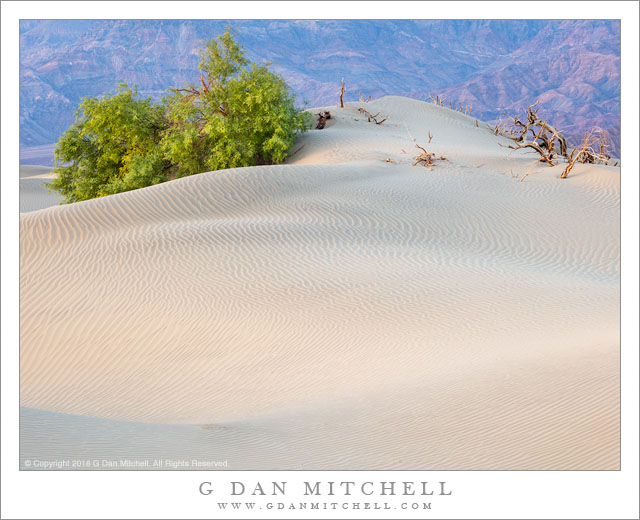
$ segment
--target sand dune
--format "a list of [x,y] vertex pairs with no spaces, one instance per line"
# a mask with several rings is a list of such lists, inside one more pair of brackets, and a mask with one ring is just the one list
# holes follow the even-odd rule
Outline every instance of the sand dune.
[[20,179],[19,183],[20,189],[20,213],[39,210],[59,204],[63,199],[56,195],[49,192],[46,186],[47,182],[54,178],[51,167],[26,165],[20,165],[19,170]]
[[[392,116],[384,125],[368,124],[355,103],[332,109],[334,124],[304,136],[287,164],[210,172],[133,192],[21,214],[21,458],[51,457],[57,453],[108,455],[220,458],[228,460],[229,469],[611,469],[619,468],[619,168],[580,164],[568,179],[560,180],[561,167],[540,166],[532,155],[498,146],[506,143],[473,118],[437,106],[403,98],[385,97],[365,107]],[[414,140],[447,159],[431,169],[413,165]]]

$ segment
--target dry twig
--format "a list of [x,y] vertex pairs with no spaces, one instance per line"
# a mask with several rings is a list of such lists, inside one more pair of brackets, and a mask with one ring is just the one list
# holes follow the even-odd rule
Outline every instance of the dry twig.
[[445,98],[438,95],[435,96],[435,98],[432,94],[428,94],[429,99],[435,104],[441,106],[443,106]]
[[508,125],[506,121],[501,120],[496,123],[494,127],[493,127],[487,123],[487,127],[494,135],[498,136],[498,135],[509,138],[510,137],[507,132]]
[[593,164],[598,163],[607,165],[611,157],[608,153],[609,142],[609,138],[606,131],[592,131],[586,134],[580,147],[572,149],[571,154],[567,157],[568,162],[560,177],[562,179],[566,178],[577,162]]
[[[449,100],[450,109],[462,112],[467,115],[470,115],[472,110],[472,105],[466,106],[461,105],[463,104],[458,103],[458,108],[454,108],[452,100]],[[444,106],[445,98],[444,96],[438,95],[434,96],[429,93],[428,96],[431,102],[439,106]]]
[[526,177],[532,174],[534,174],[538,173],[537,171],[529,170],[520,178],[519,182],[523,182]]
[[390,118],[388,115],[383,119],[379,121],[377,119],[380,114],[380,112],[378,112],[374,115],[373,115],[365,109],[361,107],[357,110],[366,115],[368,122],[372,122],[371,121],[375,122],[375,124],[379,125]]
[[[188,93],[183,99],[189,102],[200,99],[202,95],[207,94],[213,83],[213,79],[206,82],[202,73],[200,75],[200,81],[202,85],[202,89],[200,90],[193,86],[186,88],[170,88],[174,92],[184,92]],[[227,112],[223,105],[219,105],[218,109],[215,111],[225,117],[227,116]]]
[[448,160],[442,156],[436,159],[436,154],[428,152],[426,149],[420,146],[416,142],[416,147],[423,152],[414,157],[414,161],[413,166],[420,164],[424,166],[432,167],[435,166],[434,160],[441,160],[439,161]]

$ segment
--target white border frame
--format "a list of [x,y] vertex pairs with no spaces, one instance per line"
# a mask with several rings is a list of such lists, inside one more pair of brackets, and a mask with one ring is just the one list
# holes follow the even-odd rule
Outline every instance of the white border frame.
[[[412,481],[447,481],[453,496],[432,498],[432,511],[415,513],[368,511],[308,511],[258,510],[249,517],[270,518],[325,518],[329,515],[340,518],[584,518],[638,519],[638,171],[638,23],[638,2],[545,2],[253,2],[2,2],[2,119],[1,123],[2,269],[2,518],[213,518],[232,513],[219,511],[214,504],[224,499],[217,490],[214,498],[198,494],[198,485],[204,480],[212,482],[215,489],[225,491],[232,480],[250,482],[287,481],[289,489],[299,489],[302,481]],[[87,473],[83,472],[18,472],[18,300],[18,176],[13,173],[19,164],[18,121],[18,23],[20,18],[148,18],[151,13],[155,19],[216,18],[222,19],[263,18],[329,18],[382,19],[425,18],[456,19],[455,15],[464,14],[466,19],[528,18],[538,13],[556,19],[597,18],[622,19],[622,324],[622,454],[622,470],[609,472],[492,472],[486,471],[426,472],[152,472]],[[247,518],[249,513],[241,511],[231,518]],[[372,497],[369,501],[383,501],[384,497]],[[296,500],[292,492],[286,499]]]

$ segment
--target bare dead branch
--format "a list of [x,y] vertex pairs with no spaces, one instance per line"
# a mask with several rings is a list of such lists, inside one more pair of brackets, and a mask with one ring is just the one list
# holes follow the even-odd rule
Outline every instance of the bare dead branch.
[[365,109],[361,107],[357,110],[366,115],[368,122],[372,122],[371,121],[375,122],[375,124],[379,125],[390,118],[388,115],[381,120],[380,121],[377,119],[380,114],[380,112],[378,112],[374,115],[373,115]]
[[[530,148],[537,152],[540,156],[539,162],[547,162],[550,166],[554,166],[552,154],[546,150],[540,147],[537,143],[533,142],[528,142],[524,144],[517,143],[516,145],[510,145],[506,147],[516,150],[519,149]],[[505,145],[499,144],[501,146]]]
[[503,120],[499,120],[493,127],[488,124],[486,126],[493,134],[497,136],[499,135],[504,137],[511,138],[511,136],[507,133],[508,125],[507,121]]
[[534,174],[538,173],[537,171],[529,170],[520,178],[519,182],[523,182],[526,177],[532,174]]
[[371,98],[371,96],[368,96],[368,98],[366,100],[364,99],[363,98],[362,92],[359,93],[360,97],[360,101],[364,103],[366,103],[370,102]]
[[436,159],[436,154],[428,152],[424,147],[422,147],[416,143],[416,147],[423,152],[415,157],[414,158],[413,166],[420,164],[424,166],[431,167],[435,166],[434,160],[441,160],[439,161],[448,160],[442,156]]
[[[458,108],[454,108],[452,100],[449,100],[449,106],[451,110],[455,110],[463,113],[466,115],[470,115],[472,111],[472,103],[468,106],[458,103]],[[444,104],[446,99],[445,96],[439,95],[433,95],[429,93],[428,97],[431,102],[439,106],[445,106]]]
[[340,102],[340,107],[343,108],[344,108],[343,97],[345,90],[345,86],[344,79],[341,79]]
[[527,144],[527,136],[530,131],[534,137],[534,143],[540,140],[547,151],[548,158],[551,159],[555,153],[554,144],[556,140],[559,144],[559,154],[566,157],[567,151],[567,147],[566,140],[562,134],[545,120],[542,120],[537,116],[539,108],[533,109],[539,104],[539,100],[527,107],[526,122],[521,121],[517,115],[513,117],[513,122],[509,128],[510,137],[517,143]]
[[439,95],[435,95],[435,96],[429,93],[428,96],[430,101],[435,104],[439,106],[443,106],[445,98],[444,96]]
[[[189,93],[183,99],[189,102],[194,103],[204,94],[208,92],[211,82],[207,83],[206,84],[203,77],[201,73],[200,79],[203,86],[203,90],[199,90],[194,87],[184,88],[170,88],[174,92],[182,92]],[[224,106],[220,104],[215,112],[220,114],[224,117],[227,117],[227,112]]]
[[195,95],[200,95],[200,91],[194,88],[174,88],[170,89],[173,90],[175,92],[188,92]]
[[559,178],[566,178],[577,162],[593,164],[608,164],[611,157],[607,154],[608,140],[608,134],[603,131],[591,131],[585,135],[579,148],[573,148],[568,158],[567,165]]
[[574,148],[569,156],[567,165],[563,171],[560,177],[562,179],[566,178],[575,165],[580,156],[580,152],[576,153],[577,150]]
[[209,88],[207,84],[205,83],[202,72],[200,75],[200,80],[203,87],[203,93],[207,93]]

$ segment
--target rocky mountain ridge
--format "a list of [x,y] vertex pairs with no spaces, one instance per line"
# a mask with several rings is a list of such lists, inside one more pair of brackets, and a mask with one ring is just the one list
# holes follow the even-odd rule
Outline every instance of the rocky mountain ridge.
[[473,105],[473,115],[484,120],[497,120],[505,114],[522,113],[528,105],[539,99],[542,106],[541,113],[574,140],[594,126],[611,132],[615,153],[619,155],[620,87],[620,23],[614,20],[517,21],[501,20],[194,20],[22,20],[20,27],[20,141],[24,157],[35,154],[33,146],[46,151],[73,121],[75,109],[82,98],[114,91],[119,81],[137,85],[142,95],[158,99],[166,88],[197,81],[198,50],[206,40],[222,33],[228,25],[234,27],[251,61],[270,61],[274,70],[283,75],[295,93],[299,106],[322,106],[338,103],[339,81],[344,77],[347,88],[345,100],[359,100],[359,93],[374,98],[390,94],[429,100],[429,94],[441,94],[456,104]]

